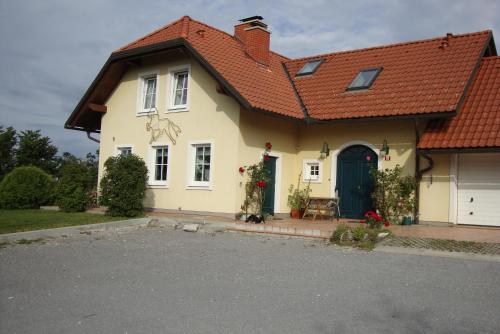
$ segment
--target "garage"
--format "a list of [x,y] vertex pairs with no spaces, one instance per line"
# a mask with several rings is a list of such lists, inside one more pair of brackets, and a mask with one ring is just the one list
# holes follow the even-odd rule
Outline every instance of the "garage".
[[465,153],[458,155],[457,186],[457,220],[458,224],[493,226],[500,226],[500,153]]

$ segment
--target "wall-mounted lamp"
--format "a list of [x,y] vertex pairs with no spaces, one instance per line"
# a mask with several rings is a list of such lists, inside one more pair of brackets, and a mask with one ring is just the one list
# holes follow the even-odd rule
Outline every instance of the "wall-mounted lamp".
[[320,157],[323,159],[327,157],[328,156],[329,156],[330,149],[329,148],[328,143],[324,142],[323,146],[320,152]]
[[389,154],[389,147],[387,143],[387,141],[388,140],[384,139],[382,147],[380,151],[380,156],[383,157],[388,156]]

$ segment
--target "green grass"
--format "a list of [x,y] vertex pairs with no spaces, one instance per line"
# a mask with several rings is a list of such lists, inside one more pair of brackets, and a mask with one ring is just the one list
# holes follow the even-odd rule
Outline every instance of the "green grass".
[[28,231],[62,227],[108,222],[113,221],[127,219],[123,217],[111,217],[98,214],[84,213],[68,213],[45,210],[0,210],[0,234]]

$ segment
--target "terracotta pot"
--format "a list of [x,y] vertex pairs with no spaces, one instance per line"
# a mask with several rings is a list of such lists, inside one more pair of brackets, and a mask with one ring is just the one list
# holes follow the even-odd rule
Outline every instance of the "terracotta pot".
[[300,210],[298,209],[291,209],[291,210],[290,214],[291,218],[298,219],[300,218]]

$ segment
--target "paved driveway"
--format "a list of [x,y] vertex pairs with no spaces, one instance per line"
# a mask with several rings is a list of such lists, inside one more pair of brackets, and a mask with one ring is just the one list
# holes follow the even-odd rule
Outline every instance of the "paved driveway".
[[119,235],[83,236],[69,240],[52,241],[47,244],[18,245],[0,249],[0,333],[305,333],[491,333],[500,331],[500,263],[435,257],[358,251],[341,249],[312,241],[232,234],[207,235],[151,228],[127,232]]

